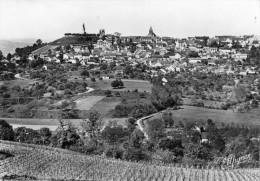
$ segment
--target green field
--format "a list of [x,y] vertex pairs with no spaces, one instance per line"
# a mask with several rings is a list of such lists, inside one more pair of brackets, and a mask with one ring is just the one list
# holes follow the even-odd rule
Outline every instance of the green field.
[[97,83],[100,89],[105,90],[123,91],[132,91],[136,89],[138,89],[139,92],[151,92],[152,85],[151,83],[147,81],[133,80],[129,80],[125,79],[123,80],[124,86],[124,88],[120,89],[115,89],[111,87],[111,82],[115,79],[109,79],[107,80],[97,80]]
[[96,156],[92,155],[90,156],[70,151],[37,145],[21,144],[22,143],[0,141],[0,147],[3,149],[8,150],[16,156],[0,161],[0,178],[5,176],[6,179],[9,175],[17,176],[13,179],[18,181],[18,177],[23,177],[25,181],[25,176],[33,178],[33,180],[100,180],[108,181],[113,180],[122,181],[127,180],[150,181],[186,181],[190,180],[194,181],[198,180],[203,181],[219,180],[224,181],[249,181],[260,180],[260,174],[258,169],[232,169],[226,170],[211,168],[198,169],[196,168],[189,168],[189,166],[179,166],[169,165],[165,166],[148,163],[136,163],[112,159],[108,159],[100,156]]
[[[248,126],[255,126],[260,127],[260,109],[251,110],[250,112],[246,113],[242,113],[234,112],[231,110],[227,110],[209,109],[200,107],[188,106],[181,106],[181,109],[176,110],[172,110],[173,116],[175,120],[175,122],[181,121],[184,123],[187,121],[207,121],[207,119],[211,119],[217,124],[225,123],[226,125],[235,124],[243,125]],[[161,116],[159,113],[158,117]]]
[[[86,80],[89,84],[89,86],[94,88],[97,89],[105,90],[118,91],[132,91],[136,89],[138,89],[139,92],[145,92],[143,91],[150,93],[153,85],[148,81],[142,80],[124,79],[122,79],[122,80],[124,84],[124,88],[119,89],[115,89],[111,87],[111,82],[115,80],[116,79],[106,79],[100,80],[96,78],[96,82],[92,83],[90,79],[91,78],[86,78]],[[78,76],[71,76],[70,81],[75,81],[79,82],[82,81],[82,77]]]
[[[127,104],[142,103],[151,103],[150,98],[150,94],[146,93],[145,96],[145,98],[140,98],[140,93],[138,92],[120,92],[120,96],[119,97],[115,96],[116,91],[112,91],[112,97],[106,97],[101,100],[92,106],[90,110],[94,110],[98,111],[101,115],[102,117],[106,117],[110,118],[114,116],[112,116],[112,111],[115,107],[115,106],[120,104],[123,101],[121,100],[126,100]],[[94,91],[89,94],[91,95],[96,95],[94,96],[100,95],[104,95],[104,91]]]
[[7,82],[6,81],[4,85],[8,86],[9,88],[13,88],[12,87],[17,85],[21,87],[22,88],[26,87],[27,86],[31,83],[33,82],[33,80],[27,79],[14,79],[16,80],[11,80]]

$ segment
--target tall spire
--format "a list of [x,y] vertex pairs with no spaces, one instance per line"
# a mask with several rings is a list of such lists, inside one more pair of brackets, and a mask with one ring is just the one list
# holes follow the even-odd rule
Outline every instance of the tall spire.
[[83,33],[86,34],[85,29],[85,24],[83,22]]

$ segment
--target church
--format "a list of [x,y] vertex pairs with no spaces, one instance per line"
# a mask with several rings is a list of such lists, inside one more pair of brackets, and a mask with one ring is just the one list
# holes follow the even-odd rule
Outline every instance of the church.
[[149,32],[150,33],[146,36],[141,37],[141,42],[154,43],[156,43],[156,38],[158,38],[156,35],[153,31],[152,27],[150,27]]

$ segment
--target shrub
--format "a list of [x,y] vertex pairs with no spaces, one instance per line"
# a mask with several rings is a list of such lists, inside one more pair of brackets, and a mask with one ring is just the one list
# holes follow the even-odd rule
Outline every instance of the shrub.
[[81,73],[81,76],[85,76],[89,77],[89,72],[87,70],[83,70]]
[[141,93],[140,96],[140,98],[145,98],[146,97],[144,93]]
[[3,96],[3,98],[10,98],[12,96],[8,93],[4,93]]
[[120,88],[124,87],[124,84],[121,79],[117,79],[111,82],[111,86],[114,88]]
[[225,103],[224,105],[224,103],[221,105],[221,109],[226,110],[230,107],[230,103]]
[[111,97],[112,95],[111,91],[110,90],[106,90],[105,93],[106,97]]
[[104,155],[107,157],[119,159],[122,159],[123,157],[123,151],[120,149],[116,147],[111,147],[107,148],[104,152]]
[[133,92],[138,92],[138,89],[134,89]]
[[120,93],[118,92],[116,92],[115,95],[117,97],[121,97]]
[[96,82],[95,78],[93,76],[91,79],[92,82]]
[[1,150],[0,151],[0,160],[3,160],[10,157],[14,157],[14,156],[9,150],[5,150],[3,149]]
[[0,120],[0,139],[3,140],[8,140],[13,141],[14,139],[14,132],[11,125],[4,120]]
[[72,94],[71,90],[67,89],[64,91],[65,96],[66,95],[71,95]]
[[123,159],[130,161],[138,161],[147,159],[147,155],[140,149],[128,149],[124,151],[123,154]]
[[60,106],[61,109],[63,109],[69,106],[71,104],[67,101],[62,101],[61,105]]

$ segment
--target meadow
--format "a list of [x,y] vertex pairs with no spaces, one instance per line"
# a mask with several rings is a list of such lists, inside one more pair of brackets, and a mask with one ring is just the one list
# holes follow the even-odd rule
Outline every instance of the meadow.
[[7,87],[11,88],[15,86],[21,86],[19,87],[24,88],[28,86],[29,84],[34,82],[34,80],[26,79],[15,79],[13,80],[9,80],[9,81],[4,83],[4,85],[9,86]]
[[0,143],[1,149],[9,150],[11,153],[15,154],[15,157],[8,158],[0,161],[0,176],[3,178],[7,178],[12,176],[12,178],[24,177],[31,178],[31,180],[93,180],[101,180],[108,181],[112,180],[125,181],[131,180],[146,181],[154,181],[158,180],[163,181],[188,181],[192,180],[201,181],[221,180],[226,181],[253,181],[260,180],[260,174],[257,169],[234,169],[226,170],[211,168],[197,168],[179,165],[163,165],[136,163],[118,160],[102,158],[101,156],[89,156],[65,150],[48,147],[32,145],[1,141]]
[[[242,125],[247,126],[256,126],[260,127],[260,112],[259,108],[251,110],[250,111],[245,113],[233,112],[232,110],[228,110],[210,109],[201,107],[187,106],[183,105],[185,106],[181,106],[181,109],[176,110],[172,110],[173,115],[175,122],[177,122],[181,121],[184,123],[188,121],[199,121],[197,122],[203,121],[207,121],[208,119],[212,119],[217,125],[221,125],[221,123],[223,123],[227,125],[234,124]],[[161,114],[160,114],[159,114],[155,116],[160,118]]]
[[[139,92],[146,92],[151,93],[152,84],[148,81],[143,80],[125,79],[120,79],[123,81],[124,85],[124,87],[119,89],[115,89],[112,87],[111,86],[111,82],[115,80],[116,79],[106,79],[100,80],[97,78],[96,77],[95,82],[91,82],[91,79],[89,78],[84,79],[90,84],[90,87],[92,87],[96,89],[102,90],[121,91],[132,91],[136,89],[138,89]],[[70,79],[68,80],[73,81],[80,82],[82,81],[82,77],[80,76],[70,76]]]

